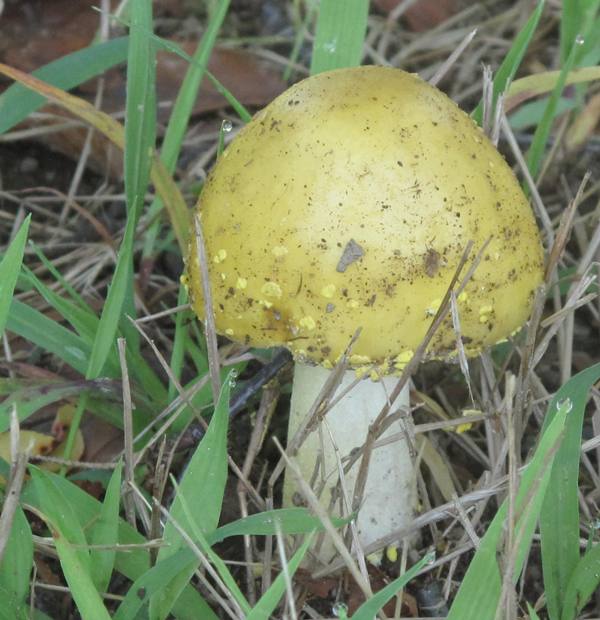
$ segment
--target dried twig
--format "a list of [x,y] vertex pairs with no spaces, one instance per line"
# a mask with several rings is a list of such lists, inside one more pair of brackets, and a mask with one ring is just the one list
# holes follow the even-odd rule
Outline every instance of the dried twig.
[[136,526],[135,507],[133,491],[130,485],[134,480],[134,460],[133,437],[132,404],[130,387],[126,356],[126,348],[125,339],[119,338],[117,342],[122,375],[123,403],[124,457],[124,472],[123,503],[127,520],[134,529]]

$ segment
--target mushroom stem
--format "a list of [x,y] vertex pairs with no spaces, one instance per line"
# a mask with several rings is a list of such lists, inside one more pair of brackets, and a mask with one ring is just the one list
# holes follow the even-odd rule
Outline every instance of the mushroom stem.
[[[369,427],[377,417],[398,379],[389,375],[376,382],[366,379],[358,383],[326,413],[325,419],[305,440],[294,457],[303,475],[316,491],[323,489],[320,495],[322,505],[330,507],[332,494],[339,481],[339,458],[346,468],[351,451],[364,445]],[[399,419],[388,428],[378,441],[372,453],[363,499],[356,522],[360,542],[363,548],[398,529],[406,526],[412,521],[416,495],[415,475],[408,442],[404,433],[406,423]],[[295,369],[288,434],[290,439],[302,425],[329,375],[330,370],[297,362]],[[359,458],[344,475],[346,496],[351,504],[360,462]],[[293,483],[287,475],[284,486],[284,506],[293,506],[295,502]],[[354,371],[346,371],[334,397],[338,396],[356,380]],[[320,549],[319,558],[328,563],[335,553],[333,546],[325,541]],[[347,516],[352,511],[345,502],[336,501],[331,516]],[[394,403],[394,408],[409,408],[409,393],[407,385]],[[315,471],[319,457],[322,458],[315,477]],[[388,444],[383,441],[395,435]]]

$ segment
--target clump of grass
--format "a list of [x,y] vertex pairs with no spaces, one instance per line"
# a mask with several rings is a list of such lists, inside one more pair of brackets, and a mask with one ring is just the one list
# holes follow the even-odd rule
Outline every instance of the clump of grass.
[[[101,42],[52,63],[29,76],[2,65],[0,71],[20,82],[0,96],[0,132],[5,133],[49,99],[63,106],[124,149],[125,211],[113,266],[77,281],[70,267],[97,251],[93,247],[65,256],[44,241],[44,213],[35,200],[17,201],[0,264],[0,329],[4,345],[0,430],[10,433],[10,463],[0,460],[4,491],[0,528],[0,590],[6,617],[48,617],[37,606],[36,591],[54,587],[71,594],[74,606],[83,618],[212,618],[323,617],[315,606],[333,603],[306,596],[311,587],[300,568],[313,540],[327,525],[307,508],[277,509],[277,491],[263,483],[279,454],[268,456],[273,411],[286,408],[281,388],[271,383],[262,391],[254,428],[228,414],[236,375],[272,363],[263,351],[248,351],[224,342],[210,354],[204,337],[217,341],[192,321],[183,289],[170,277],[168,303],[147,313],[135,288],[140,265],[165,249],[180,255],[192,230],[182,189],[173,181],[195,98],[229,8],[227,0],[215,3],[202,40],[191,57],[154,35],[150,1],[131,0],[128,37]],[[369,595],[349,613],[357,620],[374,618],[404,587],[418,593],[425,579],[440,581],[450,618],[480,620],[546,614],[552,620],[575,618],[587,608],[600,582],[600,547],[593,521],[598,484],[598,412],[585,409],[600,375],[596,352],[588,352],[584,369],[579,368],[577,329],[591,335],[598,318],[594,261],[599,245],[596,178],[587,187],[577,161],[561,151],[561,139],[585,104],[589,83],[597,80],[599,1],[565,3],[560,15],[541,3],[526,17],[515,4],[490,19],[476,5],[442,23],[430,33],[410,35],[395,22],[371,12],[365,0],[343,3],[322,0],[319,11],[308,2],[295,38],[288,41],[295,62],[313,31],[312,72],[363,62],[389,62],[448,83],[472,106],[473,117],[511,149],[544,226],[548,253],[545,293],[540,292],[525,340],[502,344],[471,367],[469,390],[478,413],[470,415],[464,379],[452,370],[434,376],[433,397],[420,390],[415,434],[428,434],[438,458],[427,461],[429,477],[419,476],[423,508],[411,527],[386,542],[402,545],[399,562],[391,552],[385,566],[388,583],[377,591],[352,551],[315,578],[324,579],[344,565]],[[50,473],[19,449],[19,425],[28,425],[39,411],[67,400],[76,404],[60,473]],[[124,126],[65,91],[126,60],[128,95]],[[159,47],[186,57],[190,62],[158,154],[156,148],[155,53]],[[91,414],[124,431],[119,457],[109,464],[70,462],[71,449],[82,421]],[[552,43],[557,71],[527,75],[527,59],[533,47]],[[45,583],[34,571],[34,550],[39,557],[59,559],[53,566],[64,586]],[[76,466],[81,477],[104,480],[102,502],[82,490],[67,473]],[[527,123],[511,126],[510,107],[534,95],[548,98],[525,109]],[[233,426],[250,434],[248,456],[241,465],[231,435]],[[474,26],[502,35],[508,44],[500,56],[484,35],[468,39]],[[497,68],[483,102],[478,57]],[[229,495],[239,502],[240,516],[219,527]],[[53,373],[43,382],[23,378],[24,363]],[[243,122],[250,116],[232,92],[222,89]],[[461,40],[466,48],[450,68],[442,64]],[[178,446],[191,438],[194,446],[182,464]],[[560,18],[559,40],[542,24]],[[527,569],[541,558],[543,584]],[[424,387],[431,381],[426,368],[416,379]],[[565,92],[566,84],[578,84],[572,97]],[[408,548],[419,532],[422,547]],[[331,525],[345,528],[352,515]],[[162,244],[164,229],[175,231]],[[347,617],[343,603],[334,612]],[[525,135],[520,127],[536,127]]]

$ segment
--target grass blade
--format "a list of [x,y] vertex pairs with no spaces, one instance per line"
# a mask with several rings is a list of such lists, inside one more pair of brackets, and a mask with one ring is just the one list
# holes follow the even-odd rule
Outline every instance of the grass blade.
[[[78,304],[59,295],[38,278],[33,272],[25,267],[24,281],[30,283],[46,301],[50,306],[56,310],[65,320],[69,322],[83,340],[91,347],[98,327],[98,318],[94,312],[88,307],[83,307]],[[115,349],[113,362],[118,362]]]
[[564,600],[561,620],[575,620],[592,596],[597,592],[600,585],[600,544],[596,544],[580,560],[572,574],[568,585],[564,594]]
[[[41,386],[27,387],[10,392],[7,398],[0,402],[0,432],[8,431],[10,424],[10,419],[13,408],[16,408],[19,421],[22,422],[38,410],[53,403],[63,400],[70,397],[75,397],[82,394],[82,387],[80,383],[73,382],[71,383],[59,384],[53,385],[49,383],[42,384]],[[5,381],[0,379],[0,386]]]
[[[152,2],[148,0],[133,0],[129,5],[132,23],[130,34],[127,67],[124,167],[124,180],[127,210],[127,222],[126,233],[119,252],[115,276],[119,275],[121,279],[112,281],[103,311],[92,353],[89,372],[94,377],[100,372],[104,363],[103,357],[105,348],[114,346],[119,319],[124,315],[135,316],[135,308],[133,287],[133,242],[138,220],[141,214],[149,180],[156,133],[155,47],[148,37],[143,36],[140,29],[152,30]],[[139,333],[125,320],[121,325],[129,347],[136,351],[139,347]],[[121,262],[126,264],[120,270]]]
[[[212,13],[210,20],[188,68],[171,113],[161,149],[161,158],[167,170],[173,172],[197,97],[200,86],[205,75],[209,60],[219,32],[229,7],[230,0],[220,0]],[[154,218],[163,208],[162,202],[158,196],[149,209],[148,218],[154,223],[147,232],[143,252],[144,256],[148,256],[152,253],[154,244],[160,228],[160,220]]]
[[[286,577],[282,571],[247,616],[245,620],[262,620],[269,617],[273,612],[284,594],[286,589]],[[311,534],[304,542],[288,562],[287,567],[287,572],[290,579],[295,573],[309,548],[313,538]]]
[[[581,35],[586,28],[586,24],[594,21],[600,3],[596,0],[569,0],[569,2],[564,2],[562,6],[562,13],[560,21],[560,56],[561,66],[566,63],[570,52],[578,36]],[[582,55],[586,51],[582,49]]]
[[546,427],[553,423],[556,413],[556,403],[568,400],[574,405],[566,423],[565,436],[555,458],[551,474],[550,485],[545,498],[540,520],[542,563],[548,612],[551,619],[555,620],[561,617],[563,597],[580,560],[579,551],[579,510],[578,485],[581,437],[585,407],[590,389],[600,376],[600,364],[596,364],[575,376],[561,388],[554,398],[546,422]]
[[8,604],[15,609],[26,605],[26,597],[29,591],[29,583],[33,560],[33,543],[31,529],[22,509],[18,505],[14,515],[10,534],[0,565],[0,591],[2,595],[2,605]]
[[432,562],[434,558],[434,554],[427,554],[416,564],[396,579],[376,593],[368,600],[359,607],[352,616],[352,620],[371,620],[387,603],[391,598],[397,594],[399,590],[406,586],[419,572],[423,567]]
[[333,69],[358,66],[361,62],[365,35],[366,34],[369,5],[368,0],[346,0],[342,3],[337,0],[321,0],[320,5],[310,71],[312,75]]
[[[182,477],[177,494],[170,509],[170,515],[190,536],[194,530],[205,533],[214,531],[218,524],[224,493],[227,474],[227,434],[229,415],[230,378],[223,383],[218,403],[207,431],[191,459]],[[169,589],[164,590],[159,597],[154,598],[151,606],[155,617],[164,617],[193,573],[193,568],[190,572],[180,574]],[[185,542],[171,521],[167,521],[162,535],[167,546],[160,549],[158,556],[160,562],[185,546]]]
[[199,530],[185,498],[184,495],[180,495],[178,486],[175,484],[176,491],[181,501],[181,506],[187,521],[190,525],[191,529],[190,533],[200,549],[207,557],[210,562],[216,569],[229,595],[237,602],[242,613],[247,614],[250,612],[250,606],[230,572],[225,563],[212,549],[202,531]]
[[0,264],[0,338],[4,331],[9,314],[14,290],[21,268],[30,220],[30,216],[28,216],[21,226],[4,255]]
[[[505,500],[495,516],[470,564],[448,616],[448,620],[494,620],[500,600],[502,586],[500,569],[497,556],[498,547],[501,542],[507,516],[507,501]],[[516,580],[522,568],[537,521],[549,480],[554,451],[560,441],[569,408],[566,403],[557,408],[555,400],[551,405],[557,412],[543,434],[533,457],[523,473],[517,494],[515,505],[515,513],[522,516],[515,525],[515,540],[520,540],[521,544],[515,558],[513,575]]]
[[13,299],[11,305],[6,328],[56,356],[84,376],[86,370],[91,348],[81,337],[68,329],[17,299]]
[[[118,524],[122,471],[122,462],[115,469],[108,484],[98,521],[94,525],[90,541],[92,545],[109,545],[114,547],[118,542]],[[114,567],[116,553],[114,549],[94,549],[90,550],[91,570],[91,576],[97,590],[101,593],[107,590]]]
[[55,486],[53,480],[46,473],[39,469],[31,466],[30,470],[35,490],[40,502],[41,511],[40,515],[48,525],[51,531],[64,575],[79,612],[83,618],[93,618],[98,620],[111,619],[95,587],[91,577],[90,557],[86,547],[87,542],[79,521],[73,509]]
[[141,211],[146,190],[148,185],[151,162],[151,155],[154,149],[156,120],[155,63],[155,48],[151,40],[142,33],[144,29],[152,31],[152,3],[147,0],[133,0],[130,4],[132,22],[131,26],[127,68],[127,99],[126,104],[124,177],[128,216],[137,220]]
[[[48,64],[35,71],[32,75],[60,89],[68,90],[82,83],[116,65],[125,61],[127,57],[128,37],[122,37],[93,45],[72,53]],[[35,93],[19,84],[15,84],[0,95],[0,134],[8,131],[46,103],[46,97]]]
[[[275,535],[279,532],[285,535],[307,534],[313,531],[323,531],[322,521],[313,515],[305,508],[286,508],[272,510],[258,513],[222,526],[212,533],[206,536],[208,542],[213,545],[224,540],[229,537],[247,535],[260,535],[264,536]],[[331,519],[335,527],[342,527],[351,521],[352,517],[344,519]]]
[[[124,312],[133,315],[135,311],[133,296],[133,252],[135,232],[142,209],[150,174],[152,156],[155,138],[156,111],[155,88],[155,49],[147,37],[142,36],[137,26],[152,30],[152,4],[146,0],[133,0],[130,6],[132,21],[128,56],[124,175],[127,210],[127,222],[125,232],[118,255],[114,276],[111,281],[92,348],[86,373],[86,379],[94,379],[101,374],[116,340],[118,328]],[[72,447],[86,404],[85,394],[79,401],[69,432],[65,448],[65,458],[70,458]],[[124,331],[128,337],[129,345],[137,342],[139,337],[129,325],[124,325]]]
[[[521,30],[517,35],[508,53],[495,74],[493,82],[493,92],[492,111],[496,107],[498,96],[507,90],[521,63],[536,30],[544,7],[544,0],[540,0],[537,6]],[[482,124],[483,104],[481,101],[471,115],[480,126]]]
[[528,612],[529,614],[530,620],[540,620],[539,616],[538,615],[534,609],[533,609],[529,603],[527,603]]
[[[98,517],[102,507],[100,502],[67,479],[54,474],[44,472],[45,476],[50,479],[63,498],[59,506],[77,506],[77,513],[80,523],[88,525],[93,524]],[[147,548],[139,548],[123,553],[117,553],[115,560],[115,568],[133,582],[150,569],[149,554]],[[203,608],[203,601],[199,594],[190,586],[185,588],[177,601],[173,610],[174,615],[182,620],[197,620],[194,610]],[[148,541],[135,530],[124,520],[119,517],[119,544],[142,544]],[[21,497],[23,502],[42,511],[40,500],[32,481],[23,489]]]
[[540,170],[545,149],[550,135],[558,103],[566,84],[567,76],[574,66],[578,50],[575,44],[560,72],[554,88],[551,93],[543,115],[535,131],[532,143],[527,156],[527,164],[532,176],[535,177]]
[[[172,581],[177,578],[180,573],[185,572],[186,574],[197,566],[197,559],[189,549],[182,549],[173,555],[158,563],[142,575],[132,584],[112,620],[128,620],[141,617],[149,617],[149,606],[152,595],[157,594],[169,587]],[[217,616],[203,599],[199,598],[202,602],[194,608],[195,617],[205,620],[218,620]]]
[[[242,121],[246,123],[251,120],[252,116],[243,105],[209,70],[205,71],[206,76],[215,88],[216,91],[224,97]],[[186,53],[180,46],[173,42],[163,38],[155,34],[150,30],[143,30],[150,40],[154,41],[158,48],[166,50],[179,56],[191,64],[196,64],[194,58]],[[112,15],[116,20],[125,25],[128,26],[127,22]]]

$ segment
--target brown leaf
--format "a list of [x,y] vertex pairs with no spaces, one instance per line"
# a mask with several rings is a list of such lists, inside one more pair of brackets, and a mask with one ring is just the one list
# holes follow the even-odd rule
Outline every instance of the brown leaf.
[[[244,106],[263,107],[285,89],[285,85],[277,73],[273,65],[246,51],[215,48],[209,64],[209,70]],[[158,119],[162,124],[166,123],[188,66],[185,60],[171,53],[163,52],[158,54],[157,75],[157,97],[159,102]],[[99,174],[108,174],[115,180],[122,179],[123,163],[121,150],[115,148],[105,136],[95,132],[92,141],[88,167]],[[87,126],[78,126],[58,132],[43,133],[34,138],[51,149],[74,159],[78,159],[89,131]],[[102,110],[110,114],[121,112],[125,109],[126,89],[125,76],[119,69],[107,72]],[[209,80],[205,78],[193,110],[194,115],[215,111],[228,107],[227,101],[215,88]],[[46,114],[51,114],[57,117],[43,122],[46,127],[73,119],[69,113],[54,105],[46,105],[42,111]],[[95,81],[82,85],[80,92],[86,100],[92,102],[96,92]],[[40,127],[40,121],[26,120],[20,127]],[[193,44],[187,42],[183,46],[189,54],[193,53]]]
[[[100,17],[88,4],[69,0],[54,0],[50,2],[27,0],[11,6],[3,17],[0,44],[0,61],[22,71],[29,72],[53,60],[83,48],[91,43],[96,34]],[[215,48],[209,63],[209,69],[244,106],[263,107],[285,89],[285,83],[281,80],[279,67],[246,50]],[[188,67],[187,61],[171,53],[162,51],[157,56],[157,98],[161,104],[158,109],[158,121],[164,125],[167,121]],[[113,147],[107,139],[96,132],[92,142],[88,166],[99,174],[109,174],[112,179],[122,179],[122,153]],[[88,130],[87,125],[40,135],[35,138],[49,148],[74,159],[79,158]],[[121,67],[104,73],[104,94],[101,109],[108,114],[121,112],[125,109],[126,89],[126,76]],[[228,105],[209,80],[205,78],[193,111],[195,115],[222,109]],[[52,125],[72,118],[68,113],[53,106],[46,106],[42,112],[59,116],[57,120],[47,120],[44,124]],[[90,103],[94,100],[97,90],[97,79],[79,86],[78,90]],[[195,41],[173,41],[180,45],[188,55],[192,55],[197,45]],[[26,120],[20,128],[39,126],[39,121]],[[177,8],[177,2],[173,2],[173,8]]]
[[[308,571],[299,568],[295,576],[295,581],[305,587],[309,597],[332,601],[337,598],[348,605],[348,614],[352,615],[365,601],[362,591],[350,575],[346,574],[342,576],[313,579]],[[373,565],[369,563],[368,568],[370,584],[374,593],[384,588],[391,580],[384,572]],[[416,617],[418,609],[415,598],[405,591],[403,595],[402,617]],[[392,598],[383,609],[387,616],[393,616],[395,611],[396,599]],[[345,585],[340,596],[336,596],[341,583]]]
[[93,415],[86,415],[83,420],[81,428],[86,444],[86,448],[85,457],[87,461],[98,462],[110,462],[119,455],[123,448],[123,434],[121,430],[97,417]]
[[[406,9],[402,16],[409,29],[416,32],[422,32],[431,29],[445,21],[460,9],[458,0],[419,0]],[[395,9],[399,4],[401,0],[375,0],[375,4],[379,9],[385,13],[389,13]]]
[[4,62],[26,71],[30,71],[57,58],[87,46],[91,42],[98,27],[99,14],[91,8],[91,3],[68,0],[37,1],[25,0],[7,6],[2,16],[2,36],[0,46],[0,54]]
[[581,111],[575,118],[573,123],[567,132],[565,138],[565,145],[568,150],[573,151],[581,148],[594,133],[600,121],[600,94],[595,94],[590,99]]

